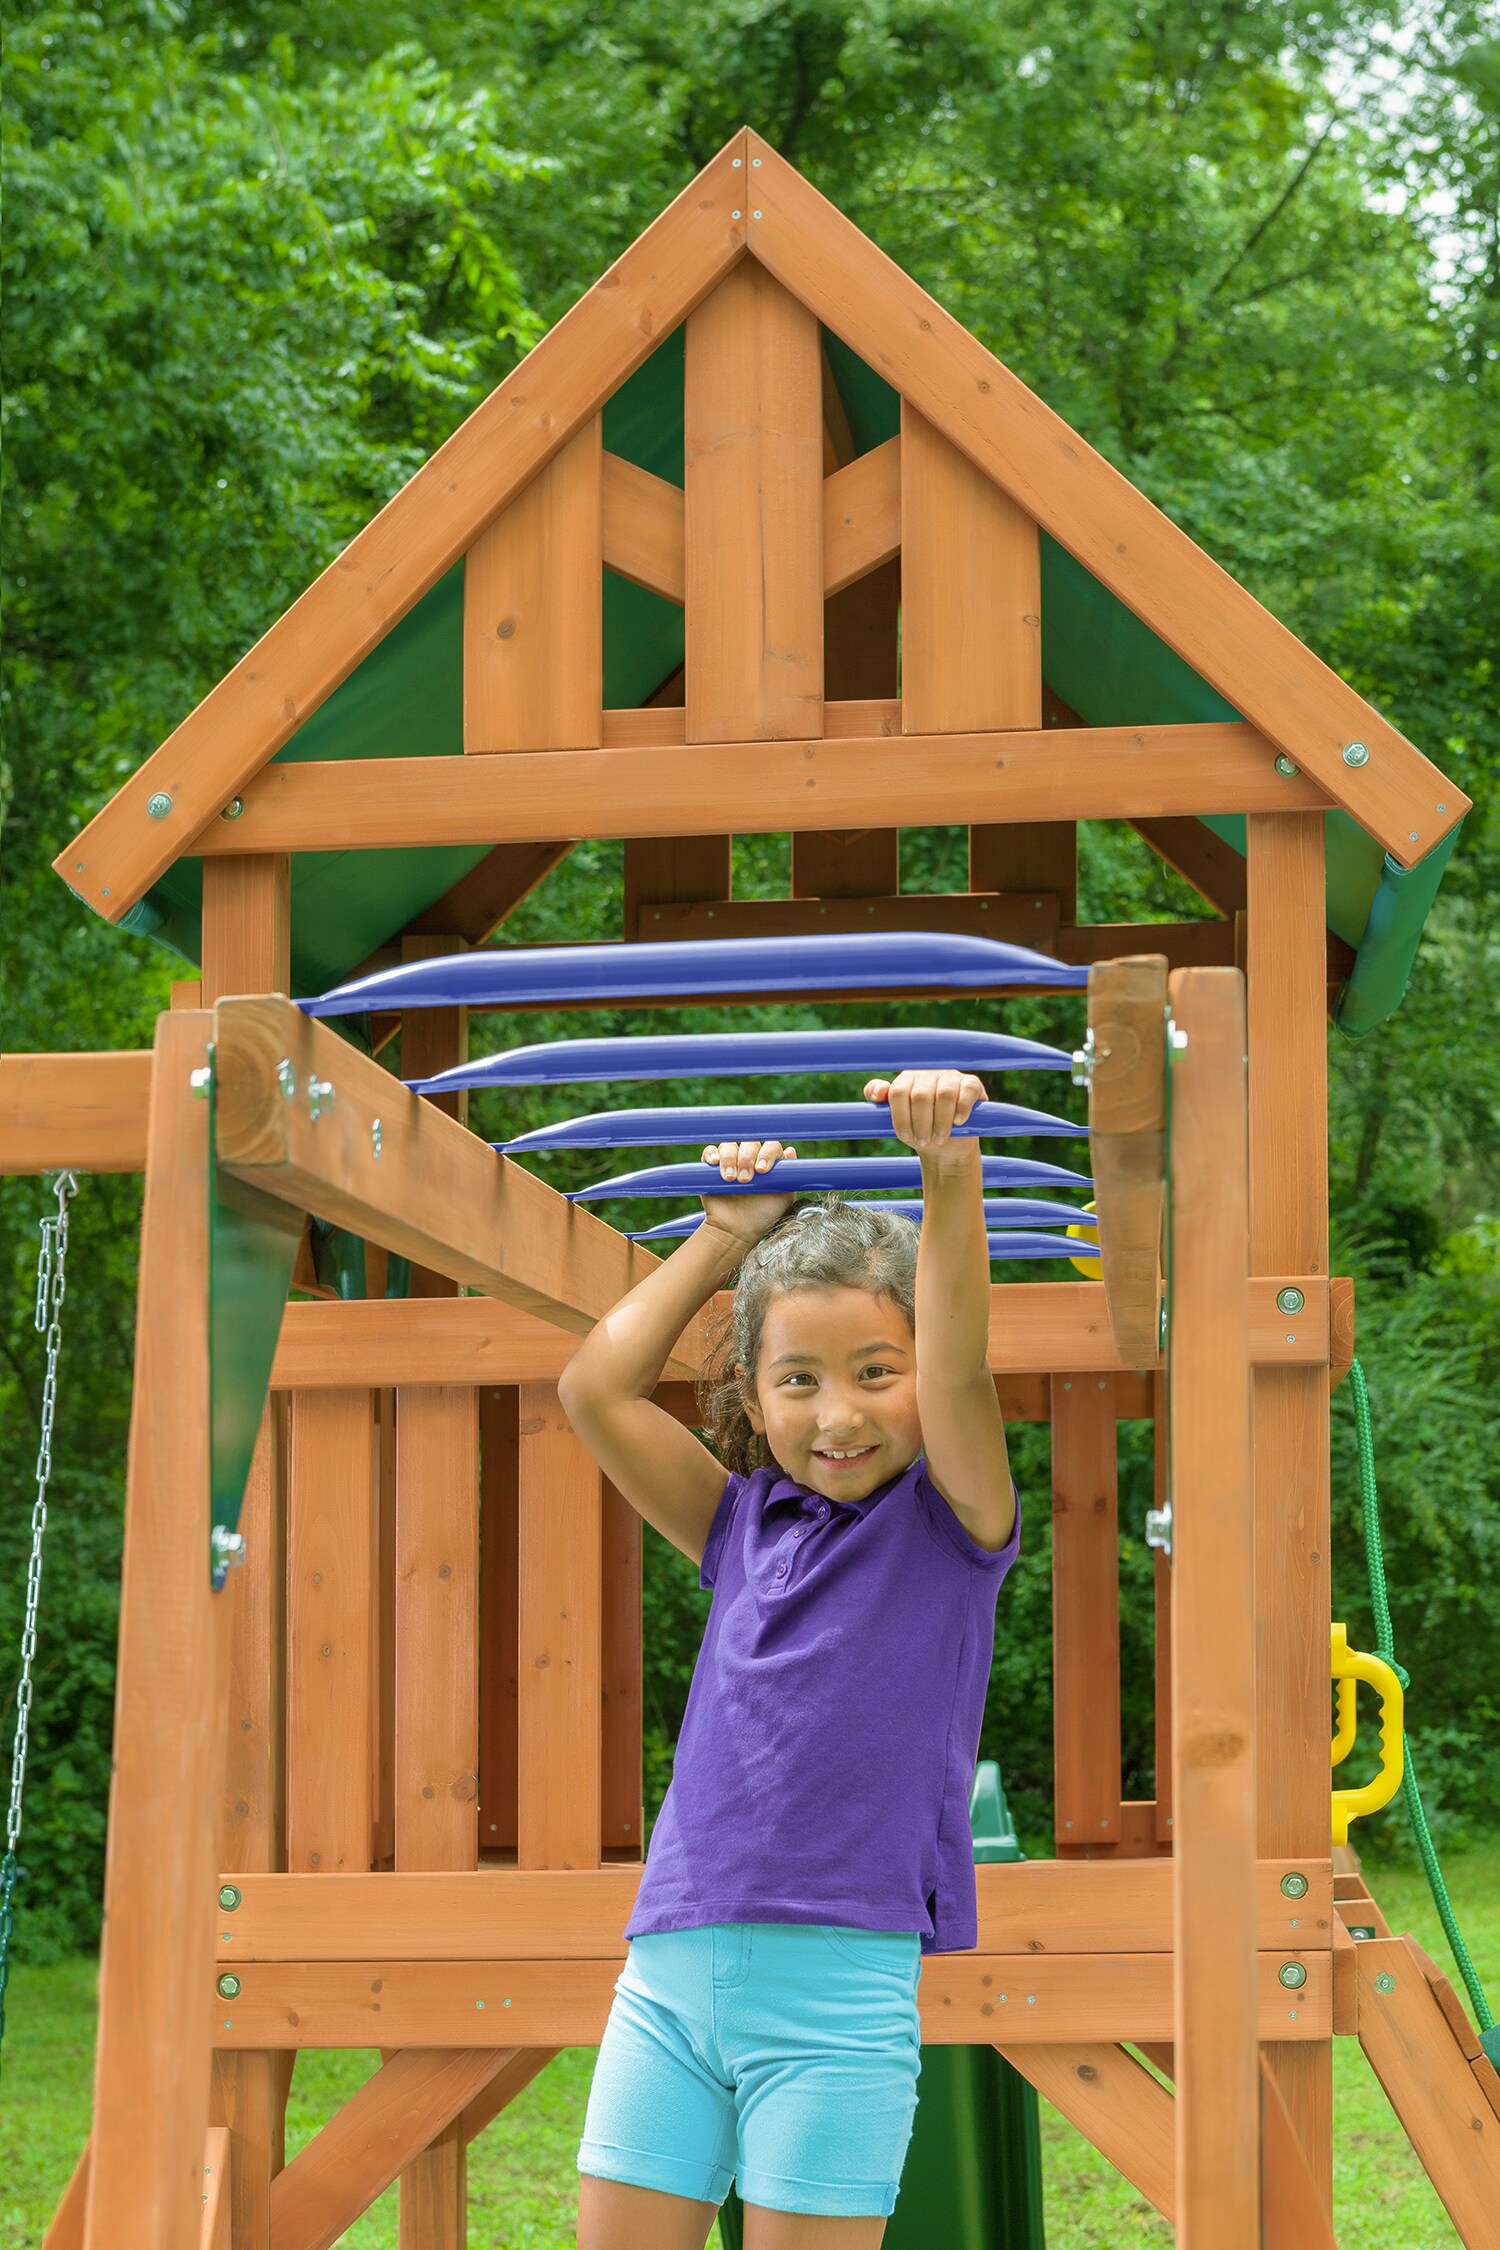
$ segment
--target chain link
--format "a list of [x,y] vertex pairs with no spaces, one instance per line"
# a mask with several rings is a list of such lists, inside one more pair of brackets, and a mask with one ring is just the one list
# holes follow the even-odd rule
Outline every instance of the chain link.
[[44,1539],[47,1523],[47,1494],[51,1471],[62,1310],[65,1296],[70,1198],[78,1191],[74,1174],[64,1171],[55,1182],[57,1214],[41,1219],[34,1316],[35,1329],[46,1336],[46,1361],[27,1583],[5,1852],[0,1868],[0,2041],[4,2030],[4,2003],[13,1919],[13,1897],[19,1873],[15,1852],[20,1838]]

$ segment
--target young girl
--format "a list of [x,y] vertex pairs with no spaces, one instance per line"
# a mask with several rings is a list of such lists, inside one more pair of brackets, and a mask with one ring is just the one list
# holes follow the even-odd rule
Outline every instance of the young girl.
[[[652,1525],[695,1561],[714,1596],[664,1802],[626,1936],[631,1940],[597,2063],[580,2153],[579,2250],[699,2250],[735,2174],[746,2209],[746,2250],[874,2250],[894,2205],[916,2106],[919,1956],[977,1943],[969,1797],[991,1659],[997,1593],[1020,1539],[1002,1419],[987,1362],[989,1288],[979,1141],[951,1136],[984,1091],[967,1073],[920,1071],[865,1085],[922,1162],[923,1230],[873,1204],[807,1203],[773,1192],[704,1198],[704,1225],[597,1325],[569,1365],[561,1387],[565,1411],[611,1480]],[[672,1344],[738,1268],[731,1332],[705,1406],[713,1453],[651,1400]],[[763,1178],[783,1152],[776,1141],[705,1149],[725,1181]]]

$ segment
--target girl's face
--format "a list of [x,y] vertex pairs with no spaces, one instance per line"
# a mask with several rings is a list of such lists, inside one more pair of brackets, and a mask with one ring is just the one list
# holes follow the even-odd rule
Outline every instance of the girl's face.
[[812,1287],[775,1295],[767,1308],[754,1384],[746,1387],[746,1412],[779,1466],[799,1483],[832,1499],[861,1499],[908,1468],[923,1448],[917,1405],[915,1338],[908,1316],[891,1299],[858,1287]]

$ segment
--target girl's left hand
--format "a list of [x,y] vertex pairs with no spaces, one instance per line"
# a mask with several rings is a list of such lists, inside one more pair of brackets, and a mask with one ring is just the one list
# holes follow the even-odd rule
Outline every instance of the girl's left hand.
[[986,1099],[984,1086],[974,1074],[951,1070],[904,1070],[892,1081],[874,1077],[864,1085],[864,1099],[889,1104],[893,1129],[899,1139],[920,1153],[937,1149],[949,1141],[955,1126],[966,1122],[976,1103]]

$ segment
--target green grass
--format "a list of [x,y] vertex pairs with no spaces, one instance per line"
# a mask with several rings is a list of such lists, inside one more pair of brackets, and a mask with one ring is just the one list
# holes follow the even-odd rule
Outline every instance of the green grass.
[[[18,1966],[11,1975],[4,2079],[0,2104],[0,2250],[35,2250],[87,2133],[94,2017],[94,1964],[73,1960],[45,1967]],[[559,2056],[470,2150],[470,2241],[484,2250],[567,2250],[573,2241],[574,2159],[592,2068],[592,2050],[572,2049]],[[1457,2239],[1354,2041],[1335,2042],[1337,2231],[1341,2250],[1447,2250]],[[1044,2103],[1043,2128],[1048,2250],[1133,2250],[1133,2246],[1170,2246],[1171,2230],[1086,2142]],[[1451,1857],[1448,1873],[1472,1952],[1494,2000],[1500,1996],[1500,1838]],[[372,2053],[307,2053],[299,2058],[289,2110],[289,2155],[300,2149],[376,2064]],[[1419,1870],[1394,1866],[1374,1873],[1374,1886],[1393,1928],[1409,1929],[1458,1982]],[[354,2250],[396,2250],[396,2197],[393,2189],[343,2238]]]

